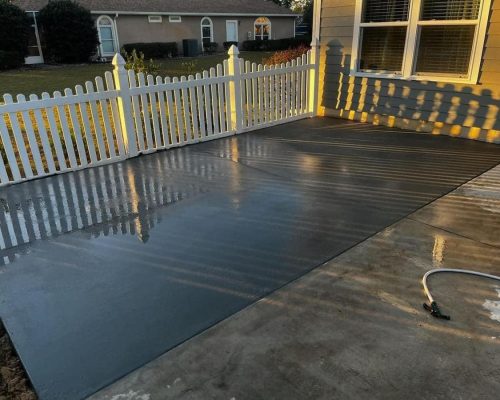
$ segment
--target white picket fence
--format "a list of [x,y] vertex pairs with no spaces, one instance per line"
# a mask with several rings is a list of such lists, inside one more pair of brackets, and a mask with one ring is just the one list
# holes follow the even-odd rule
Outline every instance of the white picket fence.
[[52,94],[43,93],[41,97],[18,95],[16,101],[9,95],[4,95],[4,104],[0,105],[0,135],[3,152],[0,157],[0,186],[114,162],[156,151],[219,138],[313,116],[317,106],[317,43],[313,43],[312,49],[300,58],[289,63],[273,66],[252,64],[239,58],[239,51],[234,45],[229,51],[229,59],[211,69],[195,76],[176,78],[146,76],[125,70],[123,59],[118,53],[113,60],[114,70],[85,85]]

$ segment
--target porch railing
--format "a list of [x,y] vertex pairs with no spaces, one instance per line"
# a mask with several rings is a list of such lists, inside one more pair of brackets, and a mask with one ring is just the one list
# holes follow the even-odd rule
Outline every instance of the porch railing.
[[43,93],[41,97],[20,95],[14,100],[11,95],[4,95],[4,102],[0,107],[0,186],[110,163],[151,152],[224,137],[312,116],[317,112],[317,42],[308,53],[286,64],[272,66],[252,64],[240,59],[237,47],[230,47],[228,59],[208,71],[192,76],[173,79],[136,74],[125,69],[125,60],[118,54],[113,58],[114,71],[85,84],[85,88],[79,85],[74,90],[68,89],[53,94]]

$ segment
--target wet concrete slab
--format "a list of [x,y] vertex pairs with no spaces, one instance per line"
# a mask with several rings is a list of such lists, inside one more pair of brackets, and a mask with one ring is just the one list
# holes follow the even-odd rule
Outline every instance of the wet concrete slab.
[[[436,320],[421,308],[425,299],[420,280],[427,270],[435,268],[471,269],[500,276],[500,247],[481,243],[480,228],[484,219],[494,211],[500,213],[500,204],[475,213],[479,218],[472,224],[470,239],[452,231],[463,228],[461,223],[449,223],[447,231],[415,220],[413,216],[404,219],[299,279],[199,335],[93,396],[89,400],[133,399],[164,399],[187,400],[226,399],[252,400],[285,399],[317,400],[344,399],[497,399],[500,389],[500,285],[493,281],[470,276],[443,274],[434,276],[429,282],[431,290],[444,312],[451,314],[451,321]],[[457,210],[433,204],[422,209],[442,218],[455,215]],[[440,203],[478,185],[474,182],[441,199]],[[478,180],[492,179],[500,170],[500,166],[495,172]]]
[[500,160],[500,147],[465,140],[419,135],[331,119],[313,119],[267,129],[253,133],[142,157],[122,163],[1,189],[0,241],[0,314],[41,399],[82,399],[295,279],[497,164]]

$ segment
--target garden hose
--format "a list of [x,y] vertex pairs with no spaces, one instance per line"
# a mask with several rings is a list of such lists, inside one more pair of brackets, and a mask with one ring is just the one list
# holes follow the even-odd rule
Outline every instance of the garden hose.
[[500,277],[498,276],[483,273],[469,270],[453,269],[435,269],[430,271],[425,274],[422,280],[423,287],[427,297],[428,297],[430,304],[423,304],[424,309],[430,312],[434,317],[447,320],[450,320],[450,316],[442,314],[438,306],[430,292],[427,283],[428,278],[432,275],[438,273],[457,273],[471,275],[500,281]]

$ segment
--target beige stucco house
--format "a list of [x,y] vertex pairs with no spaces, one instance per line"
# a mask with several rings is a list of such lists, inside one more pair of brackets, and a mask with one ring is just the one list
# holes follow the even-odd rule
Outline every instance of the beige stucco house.
[[500,142],[500,0],[316,0],[316,34],[321,44],[320,110],[327,115],[429,132],[496,142]]
[[[182,39],[197,39],[200,44],[210,42],[217,42],[221,48],[224,42],[241,42],[247,40],[261,40],[289,38],[294,36],[297,14],[266,0],[77,0],[81,5],[90,10],[95,19],[100,41],[99,52],[102,57],[111,57],[124,45],[129,43],[176,42],[182,53]],[[30,55],[27,59],[27,63],[43,63],[43,57],[36,17],[38,11],[46,5],[49,0],[13,0],[16,4],[28,12],[33,22],[33,32],[30,50]]]

